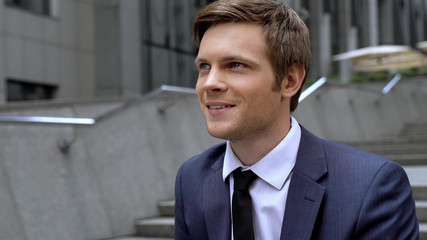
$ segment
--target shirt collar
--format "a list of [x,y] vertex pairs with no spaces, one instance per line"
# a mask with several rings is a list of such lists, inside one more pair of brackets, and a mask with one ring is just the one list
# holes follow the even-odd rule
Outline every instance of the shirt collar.
[[255,164],[249,167],[245,167],[236,156],[231,148],[229,141],[227,141],[226,150],[224,159],[223,176],[224,182],[228,176],[236,169],[240,167],[244,169],[251,169],[257,176],[277,189],[280,190],[283,186],[286,180],[292,171],[295,165],[296,159],[301,137],[301,129],[295,118],[291,117],[291,129],[282,141],[271,151],[268,154]]

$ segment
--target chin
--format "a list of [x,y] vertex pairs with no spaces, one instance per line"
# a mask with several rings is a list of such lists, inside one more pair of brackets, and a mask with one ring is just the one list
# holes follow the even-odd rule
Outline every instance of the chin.
[[214,131],[208,131],[211,136],[217,138],[225,140],[227,140],[226,136],[222,134],[220,134]]
[[213,137],[221,139],[227,140],[229,139],[229,135],[227,131],[223,131],[216,129],[208,128],[208,133]]

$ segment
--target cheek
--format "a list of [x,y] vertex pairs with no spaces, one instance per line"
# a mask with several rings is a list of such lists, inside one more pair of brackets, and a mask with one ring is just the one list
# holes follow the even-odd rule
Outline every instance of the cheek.
[[261,92],[255,92],[251,95],[252,97],[248,99],[248,103],[251,107],[252,111],[264,112],[275,111],[278,107],[279,106],[281,101],[281,97],[280,92],[275,92],[268,88]]
[[199,89],[201,85],[201,83],[200,78],[198,78],[196,83],[196,87],[195,85],[197,91],[199,91]]
[[203,84],[201,80],[199,79],[198,78],[195,88],[196,86],[196,91],[198,95],[201,95],[203,91]]
[[204,92],[201,86],[200,84],[199,86],[199,81],[196,85],[196,90],[197,98],[201,108],[202,108],[203,111],[203,100]]

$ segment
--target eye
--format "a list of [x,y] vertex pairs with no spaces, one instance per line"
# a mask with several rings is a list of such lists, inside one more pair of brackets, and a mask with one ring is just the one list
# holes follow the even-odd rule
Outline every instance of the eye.
[[210,69],[210,65],[206,63],[202,63],[200,64],[199,65],[199,69],[201,70]]
[[241,68],[245,66],[244,64],[237,62],[233,62],[231,63],[230,64],[230,68]]

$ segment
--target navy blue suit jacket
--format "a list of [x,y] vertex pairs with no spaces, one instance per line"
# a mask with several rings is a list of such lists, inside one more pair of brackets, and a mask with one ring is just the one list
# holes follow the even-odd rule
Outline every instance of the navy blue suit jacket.
[[[418,224],[415,214],[415,206],[410,185],[406,173],[399,165],[382,157],[341,144],[317,138],[302,127],[301,141],[293,174],[291,180],[281,232],[281,239],[299,240],[312,239],[336,240],[365,239],[419,239]],[[175,190],[175,240],[187,239],[202,240],[206,239],[221,240],[231,239],[231,221],[229,183],[222,180],[222,173],[225,144],[220,144],[190,159],[182,165],[177,175]]]

